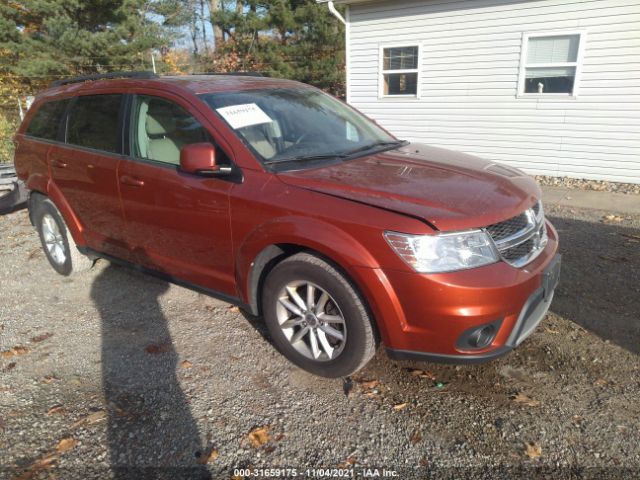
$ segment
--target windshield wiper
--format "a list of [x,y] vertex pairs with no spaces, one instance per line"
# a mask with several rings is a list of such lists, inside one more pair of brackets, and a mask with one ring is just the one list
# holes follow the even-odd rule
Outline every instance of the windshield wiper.
[[263,162],[268,165],[284,163],[295,162],[310,161],[328,159],[336,159],[343,158],[347,155],[343,154],[319,154],[317,155],[309,155],[307,156],[303,155],[292,157],[277,159],[270,160]]
[[392,141],[383,141],[377,142],[367,145],[348,151],[343,154],[343,157],[353,156],[352,155],[370,150],[379,147],[394,146],[398,146],[405,145],[409,142],[401,140],[396,140]]

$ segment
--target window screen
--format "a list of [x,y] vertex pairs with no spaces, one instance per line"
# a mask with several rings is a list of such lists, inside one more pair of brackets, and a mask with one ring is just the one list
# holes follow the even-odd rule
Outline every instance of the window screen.
[[67,136],[67,143],[108,152],[118,152],[120,148],[119,115],[122,98],[121,94],[84,96],[78,97],[69,114]]
[[68,101],[66,100],[47,102],[41,106],[36,113],[28,126],[26,132],[27,135],[48,140],[56,140],[61,120],[65,112]]
[[574,90],[580,40],[580,34],[568,35],[538,36],[527,38],[527,53],[524,84],[524,93],[546,94],[551,93],[560,93],[573,94]]

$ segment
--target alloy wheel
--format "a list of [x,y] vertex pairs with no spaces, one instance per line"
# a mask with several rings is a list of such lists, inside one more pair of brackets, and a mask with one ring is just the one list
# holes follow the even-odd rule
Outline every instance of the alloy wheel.
[[316,361],[329,361],[338,357],[345,347],[347,334],[345,319],[338,305],[328,292],[313,283],[305,281],[295,281],[287,284],[280,292],[277,302],[277,317],[278,323],[288,341],[298,352],[306,357]]
[[50,256],[55,263],[59,265],[64,264],[67,258],[63,236],[58,225],[53,216],[47,213],[42,217],[42,232],[46,248]]

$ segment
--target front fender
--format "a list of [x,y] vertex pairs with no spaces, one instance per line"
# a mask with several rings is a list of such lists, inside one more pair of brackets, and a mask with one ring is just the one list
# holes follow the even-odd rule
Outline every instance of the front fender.
[[252,281],[252,271],[261,253],[278,245],[294,245],[316,251],[334,262],[349,274],[353,276],[355,267],[378,268],[378,263],[368,250],[351,235],[335,226],[321,220],[299,216],[289,216],[272,220],[254,229],[245,239],[240,246],[236,258],[236,277],[240,298],[245,300],[247,304],[253,304],[252,299],[255,299],[256,287]]

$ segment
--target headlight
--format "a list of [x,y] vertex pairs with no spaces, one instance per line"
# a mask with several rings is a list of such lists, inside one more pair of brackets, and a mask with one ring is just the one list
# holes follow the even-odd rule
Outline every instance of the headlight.
[[499,258],[491,239],[484,231],[478,230],[449,233],[437,235],[412,235],[393,232],[385,232],[384,235],[387,241],[400,257],[418,272],[425,273],[447,272],[472,268],[497,262]]

